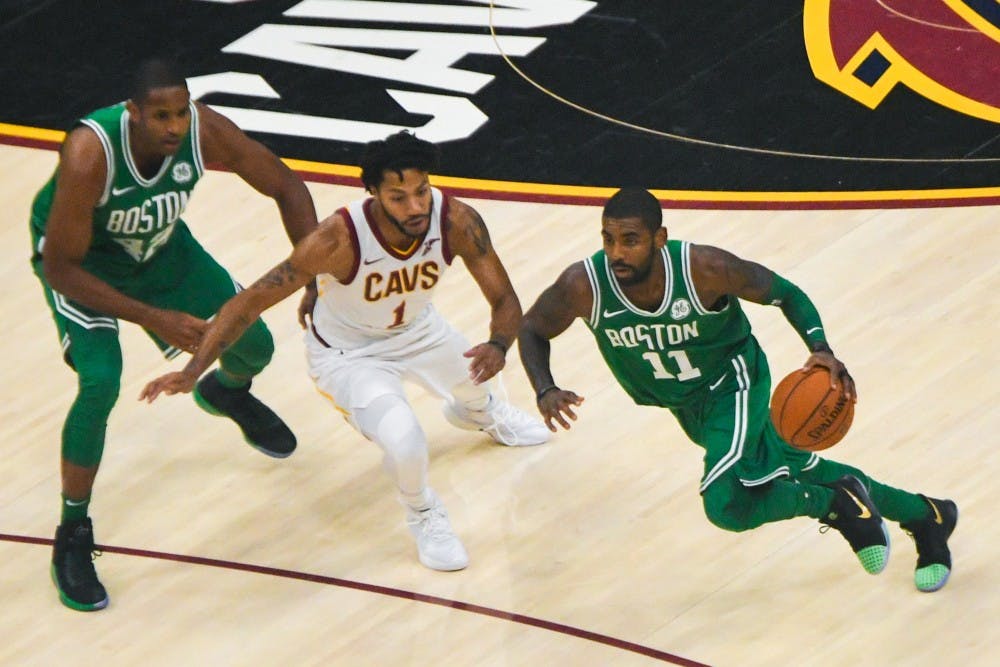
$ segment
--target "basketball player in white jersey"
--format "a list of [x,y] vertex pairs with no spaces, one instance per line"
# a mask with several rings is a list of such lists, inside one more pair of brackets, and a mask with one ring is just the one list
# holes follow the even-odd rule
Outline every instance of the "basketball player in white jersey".
[[[264,310],[317,279],[318,293],[307,293],[306,300],[316,298],[305,338],[310,374],[320,391],[345,413],[352,426],[383,449],[385,467],[396,483],[422,564],[436,570],[460,570],[469,564],[466,550],[452,530],[444,506],[428,484],[428,445],[423,431],[403,391],[402,380],[412,380],[445,399],[444,413],[452,425],[485,432],[502,445],[536,445],[547,441],[550,431],[538,420],[493,396],[488,381],[504,367],[507,350],[515,338],[523,312],[507,273],[493,247],[482,219],[474,209],[430,186],[428,174],[437,165],[437,147],[404,131],[368,145],[362,160],[362,182],[371,196],[338,210],[295,247],[290,257],[225,304],[207,329],[194,356],[182,371],[166,374],[146,385],[141,397],[151,402],[161,393],[191,392],[199,376]],[[456,256],[461,257],[491,308],[490,339],[473,347],[436,312],[430,300],[441,276]]]

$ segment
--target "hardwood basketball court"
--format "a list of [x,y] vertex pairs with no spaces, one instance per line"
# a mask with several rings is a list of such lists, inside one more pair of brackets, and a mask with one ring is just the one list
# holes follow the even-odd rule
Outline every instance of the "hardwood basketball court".
[[[8,329],[0,341],[5,383],[0,422],[6,483],[0,487],[1,560],[0,664],[215,665],[646,665],[655,663],[727,666],[816,665],[994,665],[1000,657],[993,636],[1000,609],[1000,526],[996,518],[1000,385],[996,381],[1000,278],[996,207],[823,211],[665,211],[670,236],[722,246],[777,270],[802,286],[820,308],[834,348],[855,376],[861,396],[847,440],[826,453],[893,485],[957,500],[962,517],[951,542],[955,566],[950,583],[937,594],[919,594],[911,584],[916,551],[895,523],[891,564],[878,578],[865,574],[838,533],[820,535],[816,521],[797,519],[738,535],[719,531],[704,518],[697,492],[701,458],[665,410],[637,407],[617,388],[581,323],[553,343],[553,367],[558,383],[587,397],[575,428],[536,448],[510,449],[448,426],[433,399],[414,388],[413,401],[431,443],[431,477],[472,557],[467,571],[438,573],[420,566],[376,447],[351,430],[311,386],[292,300],[264,314],[278,345],[273,362],[255,384],[255,392],[287,420],[299,438],[299,450],[285,462],[268,459],[243,443],[232,423],[201,412],[186,395],[141,405],[135,398],[145,381],[184,361],[165,362],[136,326],[122,325],[126,370],[91,508],[98,542],[107,547],[96,565],[113,601],[107,610],[85,615],[62,607],[47,572],[58,507],[58,435],[75,387],[28,259],[27,215],[31,198],[56,163],[52,151],[0,145],[4,298]],[[599,247],[599,207],[469,200],[483,216],[526,308],[565,266]],[[287,254],[288,246],[272,203],[227,173],[207,174],[185,216],[196,237],[242,282],[248,283]],[[474,341],[486,336],[486,305],[458,262],[438,291],[437,307]],[[805,361],[805,350],[777,308],[746,307],[778,378]],[[310,184],[321,216],[362,194],[359,187]],[[516,355],[511,353],[503,382],[512,401],[533,410],[533,398]]]

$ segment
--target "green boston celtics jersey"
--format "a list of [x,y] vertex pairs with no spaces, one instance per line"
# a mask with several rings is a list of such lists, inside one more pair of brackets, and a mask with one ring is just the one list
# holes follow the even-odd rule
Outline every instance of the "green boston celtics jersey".
[[[169,243],[177,227],[185,226],[180,217],[196,184],[204,170],[200,147],[198,114],[195,105],[191,102],[191,128],[176,154],[165,158],[159,171],[150,178],[144,178],[134,162],[130,148],[129,114],[124,102],[94,112],[79,121],[95,132],[103,146],[107,167],[107,176],[103,193],[93,212],[92,221],[93,235],[90,248],[83,262],[83,268],[115,285],[137,273]],[[36,196],[32,208],[32,236],[36,251],[43,251],[45,229],[56,187],[57,173],[51,178]]]
[[654,311],[646,311],[629,302],[611,269],[603,249],[584,261],[594,296],[591,313],[586,323],[596,338],[599,349],[616,379],[637,404],[667,407],[680,407],[687,404],[733,369],[729,360],[746,345],[750,336],[750,325],[736,297],[729,297],[722,310],[710,311],[701,303],[695,290],[690,270],[690,243],[670,240],[659,255],[665,270],[665,288],[662,301]]

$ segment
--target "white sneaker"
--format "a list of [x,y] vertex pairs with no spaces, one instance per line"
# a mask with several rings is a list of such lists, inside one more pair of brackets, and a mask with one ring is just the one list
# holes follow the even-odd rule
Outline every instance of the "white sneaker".
[[431,490],[432,503],[429,508],[419,511],[409,507],[406,508],[406,522],[416,542],[420,562],[428,568],[443,571],[452,571],[464,569],[469,563],[468,555],[462,543],[454,533],[450,524],[446,510],[438,497]]
[[548,441],[551,433],[541,420],[533,417],[507,402],[491,396],[490,402],[484,411],[471,411],[447,401],[443,407],[444,416],[451,424],[461,429],[482,431],[488,434],[498,443],[509,446],[525,446],[538,445]]

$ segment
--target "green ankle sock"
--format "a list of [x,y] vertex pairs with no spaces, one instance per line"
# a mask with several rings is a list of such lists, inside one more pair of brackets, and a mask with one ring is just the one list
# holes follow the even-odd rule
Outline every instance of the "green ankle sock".
[[87,517],[90,499],[89,496],[82,500],[73,500],[63,495],[61,509],[61,522],[64,523],[83,519]]
[[932,515],[929,505],[921,496],[872,481],[870,492],[871,497],[884,517],[889,520],[904,523],[920,520]]

